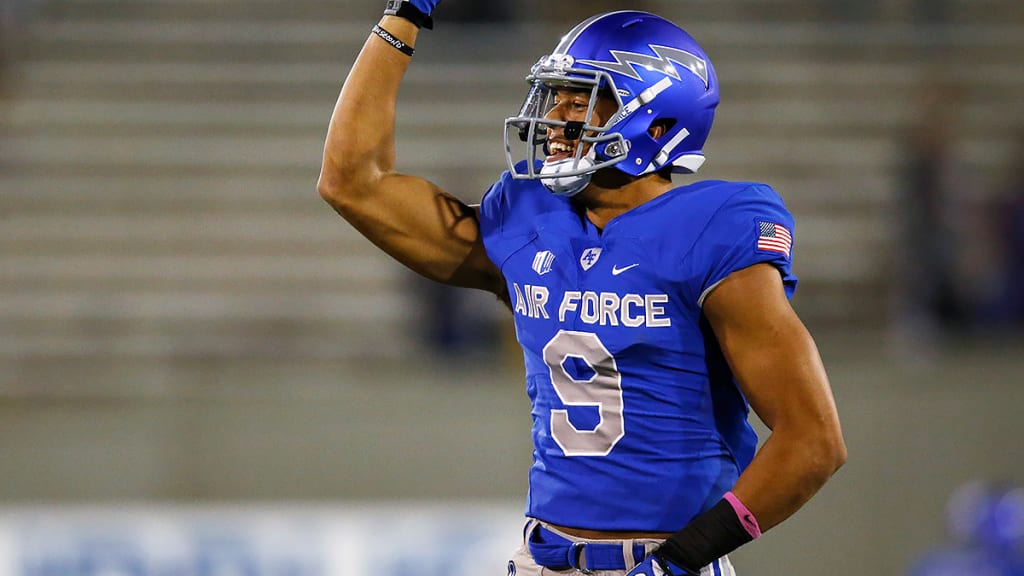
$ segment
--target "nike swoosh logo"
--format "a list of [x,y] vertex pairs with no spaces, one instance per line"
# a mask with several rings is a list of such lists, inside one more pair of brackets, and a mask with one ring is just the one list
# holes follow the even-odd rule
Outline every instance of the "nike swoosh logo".
[[619,275],[626,271],[635,267],[639,266],[639,263],[636,263],[620,268],[614,265],[611,272],[613,276]]

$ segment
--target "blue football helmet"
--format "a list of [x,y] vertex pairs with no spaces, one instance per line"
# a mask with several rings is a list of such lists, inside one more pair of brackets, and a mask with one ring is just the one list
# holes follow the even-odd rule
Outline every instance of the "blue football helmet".
[[[531,87],[519,115],[505,119],[505,154],[514,179],[539,179],[556,194],[573,195],[584,188],[595,171],[612,166],[633,177],[671,168],[674,173],[695,173],[704,162],[703,146],[708,136],[720,95],[716,75],[706,53],[686,31],[664,18],[641,11],[618,11],[592,16],[569,31],[550,54],[540,59],[526,78]],[[552,107],[554,90],[560,88],[590,90],[590,105],[584,122],[568,122],[545,118]],[[561,126],[567,139],[580,139],[572,157],[546,163],[548,130]],[[615,100],[618,109],[602,126],[591,124],[599,93]],[[648,131],[657,122],[668,128],[656,141]],[[525,153],[516,158],[513,149],[519,145],[518,140],[525,144]],[[524,166],[517,169],[517,160],[527,160]]]

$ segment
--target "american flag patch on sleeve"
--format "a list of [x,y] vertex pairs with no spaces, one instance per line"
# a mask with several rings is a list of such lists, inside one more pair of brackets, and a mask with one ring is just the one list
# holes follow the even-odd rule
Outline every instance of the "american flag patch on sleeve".
[[757,244],[757,249],[759,250],[776,252],[784,254],[787,258],[791,258],[792,236],[790,232],[785,226],[775,223],[763,221],[759,221],[759,234]]

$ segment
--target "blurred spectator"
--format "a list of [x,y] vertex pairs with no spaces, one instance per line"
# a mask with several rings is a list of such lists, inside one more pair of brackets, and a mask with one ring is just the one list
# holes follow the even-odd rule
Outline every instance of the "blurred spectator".
[[500,347],[504,314],[503,306],[490,294],[477,291],[468,291],[424,279],[420,276],[410,275],[414,297],[419,313],[418,320],[421,337],[428,350],[442,359],[467,359],[492,357]]
[[947,507],[948,531],[953,541],[925,553],[910,567],[909,576],[1024,576],[1024,558],[1021,553],[1021,547],[1024,542],[1024,487],[977,481],[963,485],[952,494]]
[[999,250],[1001,254],[999,275],[1000,281],[995,304],[991,312],[994,321],[1020,329],[1024,327],[1024,129],[1017,136],[1015,152],[1010,161],[1010,174],[996,203],[996,212],[994,219],[1000,242]]
[[964,254],[966,221],[961,199],[967,195],[953,139],[962,94],[960,88],[948,84],[931,82],[925,85],[918,97],[916,109],[919,115],[906,140],[896,207],[897,219],[896,306],[897,328],[916,345],[928,344],[936,337],[952,335],[966,328],[969,317],[964,291],[964,282],[958,268]]

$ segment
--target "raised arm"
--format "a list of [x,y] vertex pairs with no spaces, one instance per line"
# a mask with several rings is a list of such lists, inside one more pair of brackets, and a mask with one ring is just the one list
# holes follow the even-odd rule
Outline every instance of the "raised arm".
[[[423,178],[396,173],[394,145],[396,101],[400,83],[411,60],[398,43],[411,47],[415,44],[420,29],[409,20],[398,16],[384,16],[378,25],[386,34],[371,33],[344,83],[330,122],[318,186],[319,193],[341,216],[381,249],[413,270],[431,279],[454,285],[477,288],[503,294],[504,286],[500,273],[485,254],[476,211]],[[430,0],[426,4],[431,8],[437,1]],[[398,41],[386,41],[385,34]]]

